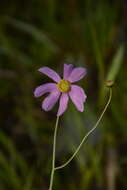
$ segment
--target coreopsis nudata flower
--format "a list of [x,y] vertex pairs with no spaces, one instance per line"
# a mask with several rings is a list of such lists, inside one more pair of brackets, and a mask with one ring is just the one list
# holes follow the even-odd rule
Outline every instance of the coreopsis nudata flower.
[[74,82],[76,82],[83,78],[86,74],[86,69],[82,67],[75,67],[71,64],[64,64],[63,77],[62,79],[56,72],[51,69],[47,67],[43,67],[39,69],[40,72],[46,75],[54,81],[53,83],[47,83],[37,87],[34,92],[34,96],[37,97],[39,97],[45,94],[45,93],[49,93],[49,95],[43,100],[42,105],[42,109],[46,111],[50,111],[59,99],[59,107],[57,115],[58,116],[62,115],[66,110],[68,106],[69,98],[70,98],[76,107],[78,111],[83,112],[84,108],[84,103],[86,100],[86,94],[85,94],[83,89],[79,86],[74,84]]

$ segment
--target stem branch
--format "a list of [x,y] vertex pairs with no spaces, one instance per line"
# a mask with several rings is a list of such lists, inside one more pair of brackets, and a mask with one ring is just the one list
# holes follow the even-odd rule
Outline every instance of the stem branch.
[[104,108],[104,109],[101,114],[99,118],[94,126],[84,137],[76,150],[69,160],[64,164],[60,166],[54,168],[54,170],[62,169],[63,168],[69,164],[73,159],[79,151],[81,147],[85,141],[89,136],[91,134],[92,134],[99,124],[103,116],[107,109],[109,104],[110,104],[112,96],[112,89],[110,86],[109,91],[109,98],[107,103]]

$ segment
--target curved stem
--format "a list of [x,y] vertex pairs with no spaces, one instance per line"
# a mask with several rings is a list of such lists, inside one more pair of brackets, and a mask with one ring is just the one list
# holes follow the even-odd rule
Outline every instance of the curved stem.
[[102,118],[107,109],[107,108],[111,101],[112,95],[112,88],[109,88],[109,98],[107,103],[104,108],[104,109],[101,114],[99,118],[94,126],[84,137],[76,150],[69,160],[64,164],[60,166],[56,167],[55,166],[55,170],[61,169],[68,165],[73,159],[79,151],[81,147],[85,141],[89,136],[91,134],[92,134],[95,129],[96,129]]
[[56,121],[54,134],[53,145],[53,149],[52,162],[52,169],[51,173],[50,182],[49,190],[52,190],[53,182],[54,175],[55,169],[55,160],[56,146],[56,141],[57,131],[59,119],[59,116],[58,116]]

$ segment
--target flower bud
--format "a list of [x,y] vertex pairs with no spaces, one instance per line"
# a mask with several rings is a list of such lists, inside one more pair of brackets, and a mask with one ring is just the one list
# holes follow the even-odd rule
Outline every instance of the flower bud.
[[110,80],[109,80],[107,81],[106,81],[105,85],[107,85],[105,86],[110,88],[114,85],[114,81]]

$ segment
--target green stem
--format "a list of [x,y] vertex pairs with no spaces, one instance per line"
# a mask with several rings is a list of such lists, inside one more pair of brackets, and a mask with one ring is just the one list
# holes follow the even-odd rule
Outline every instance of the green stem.
[[55,169],[55,160],[56,146],[56,139],[58,126],[59,118],[59,116],[58,116],[56,121],[54,134],[53,145],[53,149],[52,162],[52,169],[51,173],[50,182],[49,190],[52,190],[53,182],[54,175]]
[[109,88],[109,94],[110,92],[109,97],[109,98],[107,103],[104,108],[104,109],[101,114],[99,118],[94,126],[84,137],[76,150],[69,160],[64,164],[60,166],[54,168],[54,170],[62,169],[63,168],[69,164],[73,159],[79,151],[81,147],[85,141],[89,136],[91,134],[92,134],[97,127],[101,120],[103,116],[107,109],[107,108],[111,101],[112,95],[112,88]]

